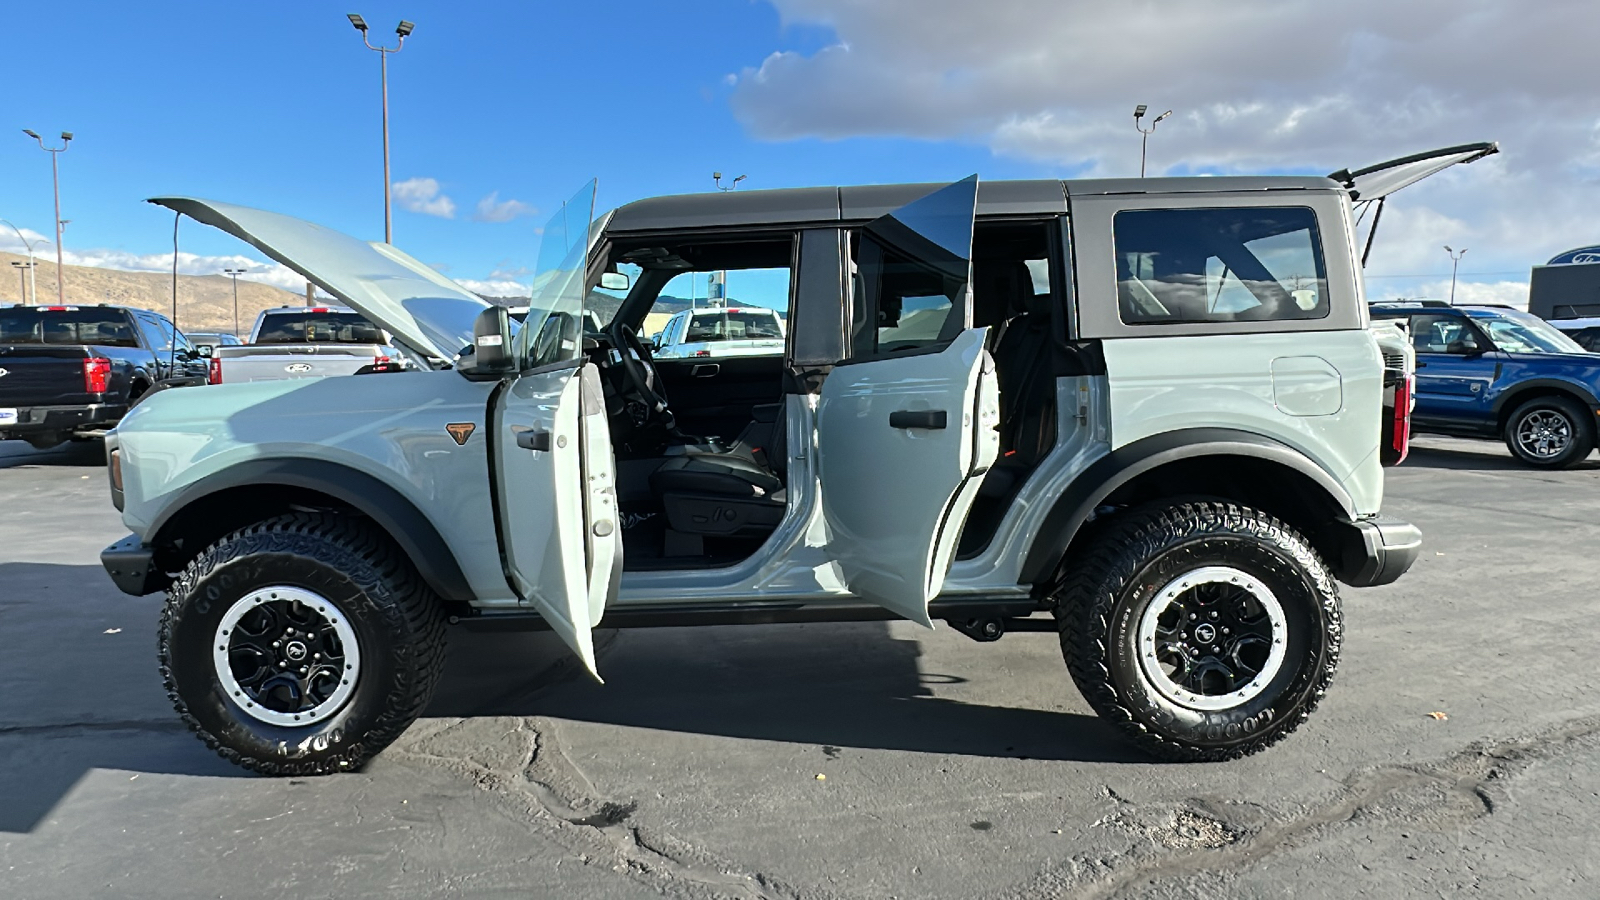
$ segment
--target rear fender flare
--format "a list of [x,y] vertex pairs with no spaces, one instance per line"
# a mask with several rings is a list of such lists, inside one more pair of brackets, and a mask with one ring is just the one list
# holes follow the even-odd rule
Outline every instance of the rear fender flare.
[[1019,584],[1042,584],[1051,579],[1073,540],[1094,511],[1122,487],[1142,475],[1172,463],[1206,457],[1239,457],[1262,460],[1282,466],[1310,479],[1348,519],[1356,518],[1354,503],[1348,492],[1325,470],[1301,452],[1277,440],[1254,433],[1226,428],[1193,428],[1172,431],[1148,437],[1114,450],[1093,463],[1056,499],[1026,555],[1019,576]]
[[474,596],[458,560],[436,528],[416,506],[392,486],[371,475],[342,464],[320,460],[289,458],[252,460],[232,466],[189,485],[152,524],[149,544],[160,545],[167,527],[182,519],[184,513],[206,498],[236,488],[278,485],[314,491],[332,498],[367,516],[388,534],[413,563],[421,577],[446,601],[468,603]]

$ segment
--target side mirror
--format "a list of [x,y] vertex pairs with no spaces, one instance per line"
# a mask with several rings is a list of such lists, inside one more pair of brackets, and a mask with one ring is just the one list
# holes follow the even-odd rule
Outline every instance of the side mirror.
[[512,331],[508,313],[505,307],[493,306],[480,311],[474,322],[474,338],[470,357],[464,354],[457,369],[470,380],[496,380],[514,368],[511,347]]
[[651,335],[649,339],[649,344],[653,350],[659,350],[662,346],[662,333],[658,332],[658,333]]
[[214,346],[202,344],[195,347],[196,354],[202,358],[211,358],[214,354]]
[[614,272],[606,272],[601,275],[599,287],[603,289],[617,291],[625,291],[629,289],[631,282],[630,278],[626,274]]
[[1480,354],[1482,351],[1475,340],[1467,339],[1452,342],[1447,347],[1446,352],[1450,354],[1469,356]]

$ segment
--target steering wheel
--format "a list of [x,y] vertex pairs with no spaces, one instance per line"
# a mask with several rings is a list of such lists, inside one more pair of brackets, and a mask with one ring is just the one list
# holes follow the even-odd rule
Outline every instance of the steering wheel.
[[614,325],[612,331],[613,343],[621,360],[621,366],[628,388],[647,407],[650,417],[659,420],[669,429],[674,428],[674,419],[668,407],[665,391],[648,350],[630,325],[618,322]]

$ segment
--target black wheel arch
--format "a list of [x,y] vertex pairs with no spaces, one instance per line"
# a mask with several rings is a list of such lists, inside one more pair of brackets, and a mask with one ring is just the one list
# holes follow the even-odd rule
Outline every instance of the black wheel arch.
[[1329,473],[1301,452],[1273,438],[1237,429],[1213,427],[1182,429],[1155,435],[1115,449],[1089,466],[1054,502],[1025,557],[1018,581],[1023,584],[1050,585],[1058,576],[1058,569],[1076,540],[1094,528],[1093,513],[1105,505],[1130,506],[1164,497],[1206,496],[1234,501],[1269,513],[1302,531],[1332,567],[1339,568],[1338,524],[1357,518],[1353,498]]
[[1496,420],[1495,434],[1503,433],[1513,412],[1525,402],[1543,396],[1561,396],[1575,401],[1592,411],[1600,410],[1600,399],[1586,387],[1575,382],[1551,378],[1539,378],[1521,382],[1514,388],[1497,397],[1492,408]]
[[398,490],[368,473],[331,461],[294,458],[267,458],[241,463],[197,481],[182,492],[153,523],[147,543],[154,549],[157,566],[163,571],[176,571],[213,541],[237,529],[298,509],[344,509],[365,516],[385,532],[414,564],[420,576],[443,600],[467,604],[474,596],[458,560],[432,522]]

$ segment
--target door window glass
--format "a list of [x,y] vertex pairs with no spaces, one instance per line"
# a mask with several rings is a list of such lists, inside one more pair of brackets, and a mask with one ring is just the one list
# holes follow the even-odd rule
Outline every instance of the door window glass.
[[[714,358],[724,356],[782,356],[786,330],[785,316],[790,298],[791,271],[789,267],[761,267],[757,268],[683,272],[670,279],[661,290],[644,321],[641,333],[662,332],[662,343],[657,355],[663,358]],[[781,253],[789,254],[789,243],[785,241]]]
[[1466,320],[1458,316],[1434,315],[1419,315],[1411,317],[1411,330],[1414,349],[1420,353],[1466,353],[1469,342],[1476,340],[1473,330]]
[[160,328],[152,318],[142,315],[135,315],[135,320],[150,349],[155,352],[160,352],[165,349],[166,342]]
[[940,346],[952,340],[966,328],[970,317],[969,288],[977,180],[975,176],[937,190],[851,233],[851,349],[854,357],[868,357]]
[[1314,213],[1306,207],[1241,207],[1221,209],[1130,210],[1118,213],[1113,222],[1121,321],[1133,325],[1321,319],[1330,313],[1326,271]]

